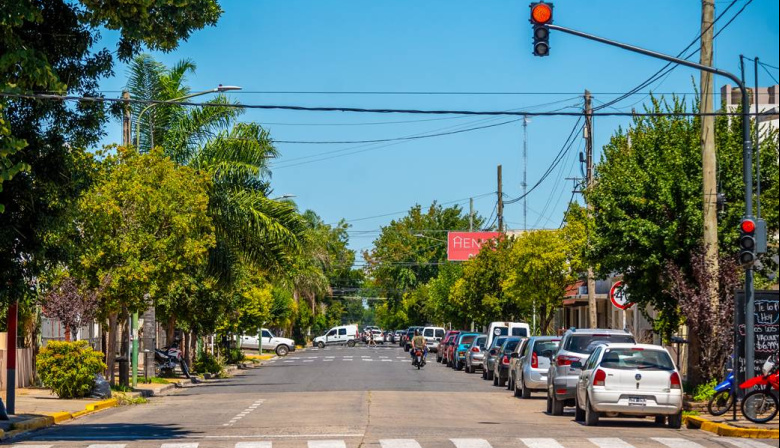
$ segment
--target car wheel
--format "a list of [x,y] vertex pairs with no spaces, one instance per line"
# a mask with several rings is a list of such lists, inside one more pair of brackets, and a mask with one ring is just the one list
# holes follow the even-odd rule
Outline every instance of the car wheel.
[[354,347],[355,345],[355,341],[353,340],[351,340],[347,342],[347,346],[350,347]]
[[482,377],[482,379],[485,380],[487,380],[487,373],[486,368],[485,370],[483,366]]
[[524,377],[521,376],[519,384],[519,386],[521,390],[521,397],[525,399],[529,399],[531,396],[531,391],[526,387],[525,386],[524,381]]
[[515,382],[513,378],[511,377],[507,380],[506,384],[507,390],[512,391],[513,391],[515,386]]
[[404,350],[405,352],[409,352],[409,350],[410,350],[408,346],[404,346]]
[[599,422],[599,413],[593,410],[588,397],[586,395],[585,412],[585,426],[597,426]]
[[664,426],[666,422],[666,417],[662,415],[658,415],[654,417],[655,423],[655,424],[659,426]]
[[501,387],[506,387],[507,379],[505,378],[503,378],[499,375],[497,375],[498,379],[498,386]]
[[493,380],[493,386],[498,386],[498,378],[493,372],[492,376]]
[[546,403],[546,412],[548,415],[552,414],[552,403],[549,391],[548,392]]
[[287,345],[281,344],[276,347],[275,352],[278,356],[282,357],[286,356],[289,352],[289,348]]
[[487,379],[490,380],[494,380],[494,374],[492,370],[488,370],[487,375]]
[[439,363],[441,363],[443,358],[442,357],[437,355],[436,357],[436,361]]
[[522,396],[522,388],[517,384],[515,384],[514,389],[513,396],[518,398]]
[[557,416],[561,416],[563,415],[564,407],[564,402],[557,399],[557,398],[553,392],[551,399],[552,403],[551,404],[551,411],[552,415]]
[[585,419],[585,412],[580,406],[578,398],[575,395],[575,421],[578,422],[583,422]]
[[682,411],[679,412],[679,413],[672,415],[667,416],[668,427],[672,429],[680,429],[682,426]]
[[317,346],[319,347],[317,348],[323,349],[325,346],[324,342],[320,342],[322,341],[318,342]]

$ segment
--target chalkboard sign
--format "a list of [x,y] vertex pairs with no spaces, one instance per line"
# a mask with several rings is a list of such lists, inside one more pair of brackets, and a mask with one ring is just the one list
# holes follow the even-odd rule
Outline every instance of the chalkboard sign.
[[[779,290],[771,291],[756,291],[754,302],[754,323],[755,345],[754,358],[756,375],[760,375],[763,364],[770,355],[777,352],[780,341],[780,313]],[[738,309],[744,309],[745,297],[743,291],[737,291],[737,303]],[[739,328],[737,344],[742,344],[745,339],[745,325],[741,324]],[[740,358],[739,366],[744,366],[744,358]]]

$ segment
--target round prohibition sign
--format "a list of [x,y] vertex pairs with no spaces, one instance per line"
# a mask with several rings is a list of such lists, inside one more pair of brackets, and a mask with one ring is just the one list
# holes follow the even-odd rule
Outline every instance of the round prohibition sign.
[[626,286],[623,281],[618,281],[613,284],[610,290],[609,295],[610,300],[615,307],[624,310],[631,308],[634,304],[630,301]]

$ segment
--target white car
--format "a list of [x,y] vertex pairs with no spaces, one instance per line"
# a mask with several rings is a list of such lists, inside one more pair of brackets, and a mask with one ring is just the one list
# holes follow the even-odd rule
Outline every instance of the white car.
[[679,429],[682,423],[682,391],[681,378],[670,355],[662,346],[644,344],[616,343],[598,346],[583,364],[577,361],[571,366],[582,369],[578,380],[575,399],[575,420],[583,422],[588,426],[597,426],[600,417],[639,416],[654,416],[657,424],[663,424],[668,421],[668,427]]
[[262,350],[272,350],[279,356],[285,356],[290,352],[295,350],[295,342],[291,339],[279,337],[275,337],[270,330],[263,328],[261,331],[262,338],[257,335],[251,336],[246,335],[241,337],[241,348],[258,349],[261,340],[262,340]]

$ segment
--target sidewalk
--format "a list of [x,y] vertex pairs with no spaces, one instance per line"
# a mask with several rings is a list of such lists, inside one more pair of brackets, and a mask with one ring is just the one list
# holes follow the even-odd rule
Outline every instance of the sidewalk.
[[684,424],[689,428],[704,430],[722,436],[732,437],[753,438],[778,439],[779,435],[778,425],[779,421],[777,416],[771,421],[765,424],[756,424],[744,418],[744,416],[738,414],[737,420],[732,420],[732,413],[727,415],[716,417],[710,415],[684,416]]

